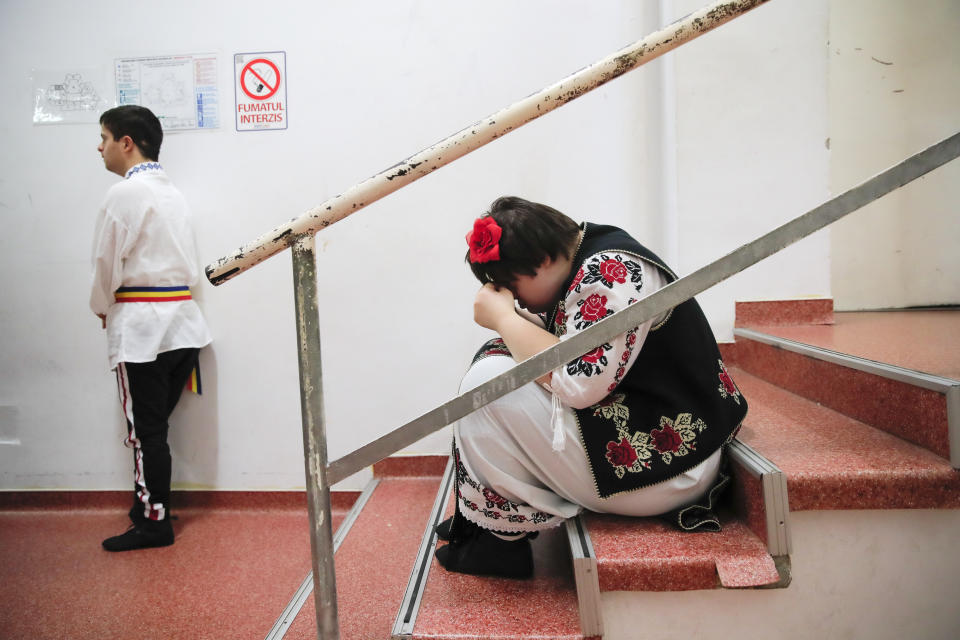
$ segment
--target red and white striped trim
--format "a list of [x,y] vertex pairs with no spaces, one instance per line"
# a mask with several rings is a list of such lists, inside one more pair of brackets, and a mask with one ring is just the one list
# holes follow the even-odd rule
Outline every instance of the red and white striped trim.
[[120,362],[116,369],[121,406],[128,426],[128,432],[126,437],[123,441],[124,446],[134,449],[134,471],[137,500],[144,505],[144,517],[151,520],[163,520],[165,516],[165,506],[161,503],[151,503],[151,495],[145,483],[142,451],[140,441],[136,433],[133,408],[133,400],[129,390],[128,377],[125,363]]

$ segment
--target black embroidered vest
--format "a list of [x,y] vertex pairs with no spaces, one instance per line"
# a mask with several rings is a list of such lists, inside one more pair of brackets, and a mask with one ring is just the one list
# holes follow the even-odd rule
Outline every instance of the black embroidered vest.
[[[674,308],[666,319],[650,330],[632,366],[618,385],[604,400],[588,408],[575,410],[581,437],[600,498],[631,491],[668,480],[698,465],[733,438],[747,412],[747,403],[725,369],[712,331],[698,303],[691,299]],[[620,251],[630,253],[662,269],[671,282],[678,278],[658,257],[619,228],[584,223],[584,237],[573,261],[574,268],[563,288],[557,310],[551,315],[547,329],[558,336],[565,331],[556,321],[559,314],[565,314],[564,299],[583,261],[598,253]]]

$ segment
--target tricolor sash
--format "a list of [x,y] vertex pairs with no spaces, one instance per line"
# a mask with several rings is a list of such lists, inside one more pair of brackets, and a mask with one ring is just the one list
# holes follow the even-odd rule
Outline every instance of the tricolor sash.
[[140,302],[166,302],[188,300],[193,299],[189,287],[185,286],[173,286],[171,287],[121,287],[116,290],[115,295],[115,301],[119,303]]
[[[143,302],[167,302],[188,300],[192,299],[190,288],[186,286],[171,286],[169,287],[120,287],[115,292],[115,302],[120,303]],[[199,362],[191,372],[185,387],[189,391],[200,395],[202,391]]]
[[200,374],[199,359],[187,380],[185,389],[198,395],[202,394],[201,378]]

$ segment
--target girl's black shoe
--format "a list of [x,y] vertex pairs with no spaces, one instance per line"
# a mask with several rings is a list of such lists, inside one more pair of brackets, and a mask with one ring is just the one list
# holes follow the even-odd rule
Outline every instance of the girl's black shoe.
[[490,532],[473,524],[475,532],[470,536],[456,540],[436,550],[435,555],[439,563],[449,571],[467,574],[494,576],[521,579],[532,577],[533,571],[532,549],[528,537],[512,541],[503,540]]

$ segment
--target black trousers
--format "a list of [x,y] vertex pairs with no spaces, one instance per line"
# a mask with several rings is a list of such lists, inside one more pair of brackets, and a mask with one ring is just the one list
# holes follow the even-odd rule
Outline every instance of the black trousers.
[[119,363],[116,369],[121,402],[127,422],[128,434],[123,443],[134,450],[134,505],[130,516],[135,519],[143,518],[156,521],[168,518],[171,476],[171,456],[167,440],[169,428],[168,420],[178,401],[193,368],[197,364],[199,348],[186,348],[160,353],[153,362],[135,363]]

